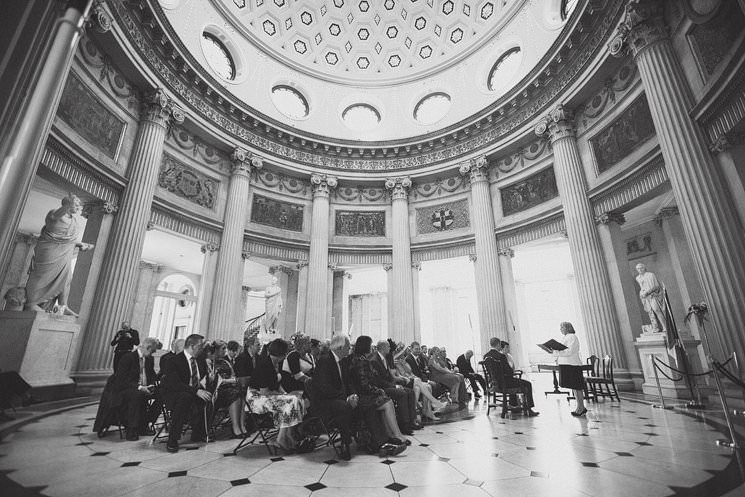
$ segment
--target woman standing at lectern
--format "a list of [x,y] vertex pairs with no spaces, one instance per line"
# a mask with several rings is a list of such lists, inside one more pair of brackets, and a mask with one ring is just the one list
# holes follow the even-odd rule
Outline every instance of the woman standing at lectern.
[[584,402],[584,396],[585,382],[582,370],[583,365],[579,355],[580,346],[573,327],[571,323],[563,321],[560,325],[560,330],[563,336],[561,341],[567,348],[560,351],[553,350],[553,355],[557,356],[557,363],[559,366],[559,386],[573,390],[577,403],[576,409],[571,412],[572,416],[579,417],[584,416],[587,412]]

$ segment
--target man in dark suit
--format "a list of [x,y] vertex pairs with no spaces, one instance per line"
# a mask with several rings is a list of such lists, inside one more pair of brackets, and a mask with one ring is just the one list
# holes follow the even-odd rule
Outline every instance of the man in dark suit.
[[348,356],[350,347],[348,338],[343,335],[335,335],[331,340],[329,352],[320,356],[317,362],[312,381],[311,408],[316,410],[325,421],[332,420],[340,432],[342,444],[340,452],[340,457],[345,460],[351,460],[350,446],[352,435],[352,417],[353,409],[357,407],[358,396],[350,393],[348,380],[343,372],[347,370],[341,363]]
[[413,373],[423,381],[429,381],[429,371],[426,359],[421,352],[421,346],[417,341],[411,343],[411,353],[405,358],[411,368]]
[[207,372],[207,366],[205,362],[197,357],[203,346],[204,336],[193,334],[185,338],[184,351],[168,361],[161,386],[162,396],[166,406],[171,412],[171,425],[166,449],[170,452],[177,452],[179,448],[178,444],[185,420],[189,415],[191,419],[191,442],[202,442],[206,441],[204,414],[205,403],[211,400],[211,393],[205,389],[203,380]]
[[[382,340],[377,343],[377,352],[370,361],[373,371],[372,384],[384,390],[387,395],[396,403],[396,416],[399,427],[404,434],[408,435],[412,435],[414,429],[418,429],[423,426],[416,421],[416,401],[413,390],[398,383],[391,373],[386,358],[390,351],[390,345],[388,341]],[[400,380],[407,381],[401,377]]]
[[[536,416],[540,414],[533,410],[534,404],[532,390],[532,385],[529,381],[514,377],[514,369],[510,365],[506,355],[501,352],[503,342],[497,337],[490,338],[490,345],[491,349],[484,355],[484,359],[491,358],[501,362],[505,380],[507,387],[520,387],[525,397],[525,404],[528,409],[528,416]],[[515,404],[516,400],[510,397],[510,404]]]
[[483,390],[486,391],[485,381],[483,377],[474,371],[470,361],[473,354],[473,350],[468,350],[456,358],[456,365],[460,373],[470,382],[474,396],[477,399],[481,397],[478,386],[480,384]]
[[169,361],[177,355],[183,352],[184,345],[185,339],[176,339],[172,341],[170,350],[166,353],[161,356],[159,361],[159,365],[158,378],[161,380],[167,368],[168,361]]
[[135,351],[128,352],[121,357],[112,384],[113,395],[120,396],[122,407],[121,412],[126,430],[126,439],[130,441],[138,440],[140,434],[146,434],[147,422],[152,421],[151,417],[147,411],[147,401],[154,393],[154,386],[156,378],[152,354],[158,347],[157,339],[150,337],[146,337]]

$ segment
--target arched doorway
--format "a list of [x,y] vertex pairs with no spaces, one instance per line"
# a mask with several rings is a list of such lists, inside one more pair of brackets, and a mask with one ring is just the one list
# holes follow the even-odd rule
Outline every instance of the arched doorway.
[[198,297],[195,290],[197,286],[187,275],[176,273],[163,278],[155,291],[153,309],[149,336],[159,339],[167,348],[173,339],[184,338],[193,332],[194,326],[194,318],[196,310]]

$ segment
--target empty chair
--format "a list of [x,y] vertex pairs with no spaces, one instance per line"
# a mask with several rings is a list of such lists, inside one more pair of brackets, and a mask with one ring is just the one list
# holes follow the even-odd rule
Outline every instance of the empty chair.
[[593,366],[593,370],[590,376],[585,379],[590,387],[592,394],[596,399],[600,397],[608,397],[612,400],[616,400],[620,402],[620,400],[614,380],[613,369],[613,358],[607,354],[600,361],[594,355],[587,359],[589,363]]

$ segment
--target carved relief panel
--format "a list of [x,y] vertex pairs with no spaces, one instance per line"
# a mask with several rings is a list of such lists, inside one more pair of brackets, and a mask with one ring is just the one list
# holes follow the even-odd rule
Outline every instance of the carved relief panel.
[[468,227],[470,224],[468,199],[463,199],[455,201],[440,204],[424,208],[416,208],[416,226],[417,234],[425,234],[441,232],[456,229]]
[[505,216],[519,212],[533,207],[558,196],[558,191],[553,166],[530,176],[524,180],[500,189],[500,193],[503,211]]
[[385,237],[385,211],[343,211],[337,210],[335,213],[335,235],[340,236],[373,237]]
[[168,155],[164,154],[158,178],[158,186],[178,196],[186,199],[199,205],[210,209],[214,208],[219,187],[219,182],[208,177],[195,169],[180,162]]
[[251,212],[251,222],[281,229],[299,232],[303,231],[304,206],[300,204],[296,204],[272,199],[254,194]]

